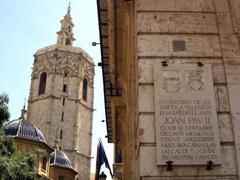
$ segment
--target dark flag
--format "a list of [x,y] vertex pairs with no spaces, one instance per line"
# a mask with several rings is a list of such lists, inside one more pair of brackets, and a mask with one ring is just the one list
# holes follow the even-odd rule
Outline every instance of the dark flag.
[[99,180],[99,176],[101,167],[105,162],[105,167],[109,169],[111,175],[113,178],[113,176],[108,160],[103,146],[101,141],[100,139],[97,147],[96,167],[96,169],[95,180]]

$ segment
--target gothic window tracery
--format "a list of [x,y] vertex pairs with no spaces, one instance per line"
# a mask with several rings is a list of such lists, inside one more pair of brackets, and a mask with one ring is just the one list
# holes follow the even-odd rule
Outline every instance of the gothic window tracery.
[[88,87],[88,82],[86,78],[84,78],[83,83],[83,88],[82,95],[82,99],[85,101],[87,101],[87,95],[88,91],[87,93]]
[[39,93],[38,94],[40,95],[45,93],[46,87],[47,77],[47,73],[46,72],[42,72],[40,76],[39,87]]

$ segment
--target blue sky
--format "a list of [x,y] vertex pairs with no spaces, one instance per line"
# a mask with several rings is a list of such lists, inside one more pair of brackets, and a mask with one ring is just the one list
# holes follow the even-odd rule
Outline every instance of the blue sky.
[[[56,33],[60,28],[60,22],[67,10],[68,0],[12,0],[8,1],[0,0],[1,11],[0,12],[1,23],[0,32],[1,38],[0,47],[1,51],[0,66],[0,93],[5,92],[9,95],[10,99],[9,107],[11,115],[11,119],[17,119],[20,115],[20,111],[23,105],[25,97],[27,100],[30,86],[31,74],[31,70],[33,62],[33,54],[40,48],[56,43],[57,37]],[[101,60],[99,45],[94,47],[90,44],[94,41],[99,42],[99,37],[96,0],[72,0],[71,7],[71,12],[74,24],[75,24],[74,31],[76,41],[74,42],[74,46],[78,46],[82,48],[92,56],[96,65]],[[95,85],[95,97],[94,106],[96,110],[94,113],[93,138],[93,143],[92,156],[96,156],[97,139],[101,137],[108,155],[111,164],[112,162],[112,146],[108,144],[105,137],[106,133],[106,125],[100,121],[105,119],[102,86],[102,79],[101,68],[96,66]],[[93,163],[92,172],[94,169],[95,159],[93,159]]]

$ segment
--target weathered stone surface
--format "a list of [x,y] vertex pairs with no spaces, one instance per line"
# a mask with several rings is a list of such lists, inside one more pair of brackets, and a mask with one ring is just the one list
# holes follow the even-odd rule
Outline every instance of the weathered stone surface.
[[155,126],[154,115],[145,115],[141,114],[139,117],[139,130],[140,142],[143,143],[155,143]]
[[104,0],[100,1],[99,0],[101,10],[106,10],[107,8],[107,1],[102,1]]
[[226,86],[220,85],[216,85],[215,87],[215,91],[217,103],[217,111],[220,112],[229,112],[230,110],[229,100],[228,95],[228,91]]
[[139,83],[153,83],[153,66],[154,62],[158,62],[161,63],[161,60],[159,59],[157,60],[145,59],[143,60],[139,60],[138,63],[138,73]]
[[101,28],[101,32],[103,36],[107,36],[108,34],[108,25],[103,26]]
[[[155,56],[160,57],[158,56],[169,57],[173,56],[180,57],[221,57],[222,55],[221,51],[220,42],[218,36],[212,35],[140,35],[139,34],[137,43],[138,47],[138,56],[148,56],[152,57]],[[173,51],[172,42],[175,40],[182,40],[186,41],[186,51],[182,51],[176,52]]]
[[[109,43],[107,38],[103,38],[102,41],[102,45],[101,43],[102,47],[107,48],[109,47]],[[108,57],[108,54],[107,54],[102,57]]]
[[107,13],[109,12],[105,11],[102,11],[101,13],[101,17],[100,22],[103,23],[107,23],[108,21],[107,17],[108,19]]
[[174,161],[174,164],[187,165],[195,164],[196,165],[202,165],[211,160],[216,164],[221,164],[220,146],[216,108],[211,68],[210,65],[205,65],[201,67],[194,65],[187,64],[175,65],[169,65],[165,68],[160,64],[154,64],[154,89],[155,111],[156,134],[157,154],[157,165],[163,165],[167,161]]
[[[230,109],[232,117],[234,136],[236,152],[236,159],[238,163],[238,174],[240,174],[240,153],[239,149],[240,141],[239,143],[240,136],[239,131],[240,127],[239,122],[239,115],[238,117],[239,111],[239,88],[238,86],[240,82],[239,73],[239,59],[240,55],[239,50],[239,35],[234,34],[234,19],[236,18],[238,21],[236,21],[238,24],[238,29],[239,29],[239,14],[234,13],[234,16],[231,16],[231,7],[232,1],[222,0],[215,0],[216,8],[217,19],[219,26],[219,33],[222,44],[223,57],[227,79],[228,92],[229,102],[231,109]],[[238,5],[234,8],[237,8],[237,12],[239,12],[238,7],[239,7],[239,1],[235,1]]]
[[[222,176],[227,177],[232,175],[233,176],[237,176],[237,167],[235,155],[235,148],[232,146],[225,146],[221,147],[222,156],[223,158],[223,162],[221,166],[214,166],[213,170],[209,171],[206,170],[206,166],[185,166],[177,165],[173,167],[175,169],[172,171],[166,171],[166,165],[164,166],[157,166],[156,161],[157,157],[156,156],[156,147],[154,146],[141,146],[140,149],[140,155],[139,153],[140,161],[140,176],[153,177],[153,176],[166,177],[172,178],[177,176],[178,178],[187,176],[189,177],[204,176]],[[203,178],[204,177],[199,178],[202,180]]]
[[139,32],[150,33],[218,33],[217,25],[216,20],[216,16],[215,14],[205,13],[175,13],[147,12],[139,12],[137,18],[137,31]]
[[226,83],[226,74],[224,66],[222,63],[214,63],[216,64],[212,64],[213,78],[214,83]]
[[230,84],[240,84],[240,65],[236,64],[229,64],[229,61],[228,64],[225,65],[226,69],[226,73],[229,85]]
[[[233,128],[234,132],[235,148],[236,152],[236,156],[237,162],[240,162],[240,154],[239,156],[240,149],[240,129],[239,131],[240,127],[240,116],[239,109],[237,114],[237,112],[233,112],[232,115]],[[238,167],[238,172],[240,169],[240,167]]]
[[233,28],[235,33],[238,33],[238,25],[240,20],[239,16],[240,18],[239,8],[240,10],[240,4],[238,0],[229,0],[230,5],[229,3],[231,15],[233,23]]
[[185,0],[160,0],[162,1],[156,0],[148,0],[146,3],[146,0],[138,0],[137,9],[139,11],[182,11],[201,12],[211,12],[215,11],[214,5],[214,1],[212,0],[188,0],[188,2],[187,4]]
[[[233,58],[234,57],[238,57],[240,53],[239,48],[238,42],[238,38],[237,34],[229,34],[232,32],[227,32],[226,34],[221,37],[222,45],[224,49],[224,55],[227,57]],[[229,52],[226,52],[227,51]]]
[[154,91],[153,90],[153,86],[139,86],[139,112],[154,112],[154,99],[153,95]]
[[200,61],[204,64],[211,64],[212,69],[213,73],[213,77],[214,83],[226,83],[226,76],[224,67],[222,63],[222,59],[215,59],[217,60],[209,59],[202,59],[200,60],[196,58],[180,58],[182,59],[176,58],[162,58],[164,59],[158,58],[142,58],[144,59],[139,59],[138,64],[139,71],[138,72],[139,83],[153,83],[153,64],[157,62],[157,63],[161,63],[161,61],[166,60],[167,60],[169,64],[181,64],[179,63],[188,64],[196,64],[196,62]]
[[229,95],[231,106],[231,112],[235,114],[236,113],[240,113],[239,103],[240,101],[240,85],[230,85],[228,86],[230,94]]
[[220,139],[221,142],[232,142],[234,141],[233,128],[232,119],[230,114],[218,114],[219,131]]
[[218,1],[215,0],[215,5],[217,13],[229,13],[229,5],[228,7],[229,3],[228,5],[228,0],[216,0]]

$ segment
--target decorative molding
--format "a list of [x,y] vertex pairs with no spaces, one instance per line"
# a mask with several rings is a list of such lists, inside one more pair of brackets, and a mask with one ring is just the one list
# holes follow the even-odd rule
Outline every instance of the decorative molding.
[[42,56],[36,55],[35,57],[32,75],[32,79],[36,79],[38,78],[40,73],[45,70],[48,74],[60,74],[64,75],[64,71],[67,69],[69,73],[69,77],[77,77],[82,79],[86,76],[88,80],[91,87],[93,87],[93,80],[95,72],[94,69],[94,64],[90,62],[85,58],[81,56],[77,55],[67,52],[57,52],[52,55],[53,56],[48,56],[47,54],[41,55]]

